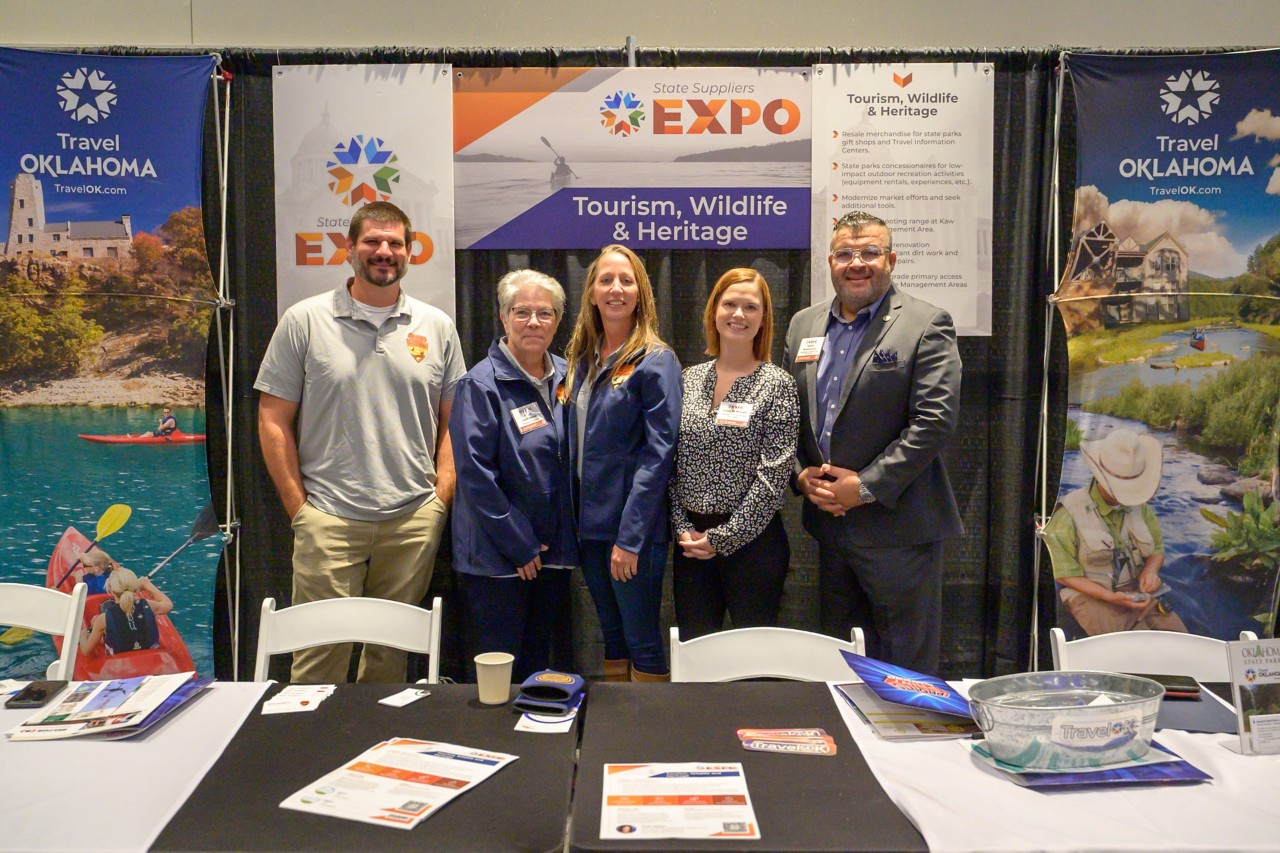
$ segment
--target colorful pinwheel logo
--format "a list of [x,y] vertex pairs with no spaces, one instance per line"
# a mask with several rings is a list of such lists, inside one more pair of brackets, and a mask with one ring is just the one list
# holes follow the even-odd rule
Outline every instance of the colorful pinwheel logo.
[[350,207],[380,200],[387,200],[400,179],[399,169],[392,165],[398,159],[394,152],[385,146],[384,140],[374,137],[367,139],[362,135],[358,135],[344,143],[340,143],[335,147],[332,160],[325,164],[328,173],[333,179],[329,184],[329,189]]
[[644,103],[632,92],[618,91],[604,99],[603,104],[600,108],[601,124],[608,132],[616,136],[628,136],[640,129],[640,125],[645,116],[643,109]]

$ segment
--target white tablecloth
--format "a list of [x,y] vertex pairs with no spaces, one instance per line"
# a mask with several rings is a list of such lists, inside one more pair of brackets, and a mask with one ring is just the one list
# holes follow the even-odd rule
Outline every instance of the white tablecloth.
[[[174,718],[136,738],[112,741],[68,740],[11,742],[0,734],[0,850],[11,851],[145,851],[210,768],[270,684],[266,683],[217,683]],[[7,731],[33,715],[34,711],[0,709],[0,731]]]
[[833,697],[854,738],[887,794],[920,830],[933,853],[955,851],[1280,851],[1280,756],[1243,756],[1238,753],[1239,736],[1159,730],[1155,739],[1215,778],[1211,782],[1189,785],[1147,786],[1047,793],[1021,788],[994,770],[976,763],[963,741],[889,742],[876,735],[834,691]]

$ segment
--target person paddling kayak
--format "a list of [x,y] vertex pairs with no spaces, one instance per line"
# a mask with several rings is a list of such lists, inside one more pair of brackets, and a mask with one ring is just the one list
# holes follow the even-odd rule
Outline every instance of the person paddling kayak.
[[170,407],[166,406],[162,410],[162,417],[160,418],[156,429],[144,433],[139,437],[163,437],[171,435],[178,430],[178,425],[176,419],[173,415]]

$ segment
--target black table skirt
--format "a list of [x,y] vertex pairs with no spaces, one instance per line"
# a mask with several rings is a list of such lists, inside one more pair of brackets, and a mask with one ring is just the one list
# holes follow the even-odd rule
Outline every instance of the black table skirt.
[[[430,685],[431,695],[401,709],[382,706],[376,700],[400,691],[404,686],[344,684],[315,711],[265,716],[253,710],[218,761],[154,843],[155,850],[391,850],[396,849],[482,851],[515,850],[545,851],[561,849],[572,789],[576,732],[550,735],[513,731],[518,716],[510,706],[488,706],[478,703],[475,685]],[[443,741],[521,756],[474,789],[461,796],[410,831],[281,809],[278,804],[298,789],[342,765],[365,749],[394,736]],[[127,819],[127,802],[120,819]]]
[[[927,846],[917,830],[888,798],[853,741],[824,683],[741,682],[722,684],[591,684],[582,741],[570,849],[584,851],[651,849],[656,850],[927,851]],[[599,839],[604,763],[678,762],[741,762],[762,836],[758,842],[734,839],[649,841]],[[735,730],[743,728],[820,727],[835,739],[838,755],[825,757],[748,752],[742,747]]]

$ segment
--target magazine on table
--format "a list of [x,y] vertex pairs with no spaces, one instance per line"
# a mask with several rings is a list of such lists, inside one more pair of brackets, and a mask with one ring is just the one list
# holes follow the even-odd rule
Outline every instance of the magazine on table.
[[1140,758],[1110,766],[1090,769],[1050,771],[1028,771],[993,758],[981,742],[968,744],[978,761],[1000,771],[1005,777],[1021,786],[1036,789],[1066,790],[1089,787],[1164,784],[1183,784],[1210,781],[1212,777],[1160,744],[1152,742],[1150,751]]
[[841,651],[849,666],[869,689],[880,699],[893,704],[904,705],[972,720],[969,704],[966,698],[940,678],[890,664],[862,655]]
[[922,740],[971,737],[981,731],[975,722],[953,715],[886,701],[880,698],[865,684],[849,683],[834,685],[838,692],[876,733],[887,740]]
[[145,676],[107,681],[72,682],[56,702],[44,708],[6,734],[12,740],[45,740],[85,736],[108,737],[126,737],[147,729],[176,710],[212,683],[212,679],[194,679],[194,672]]

